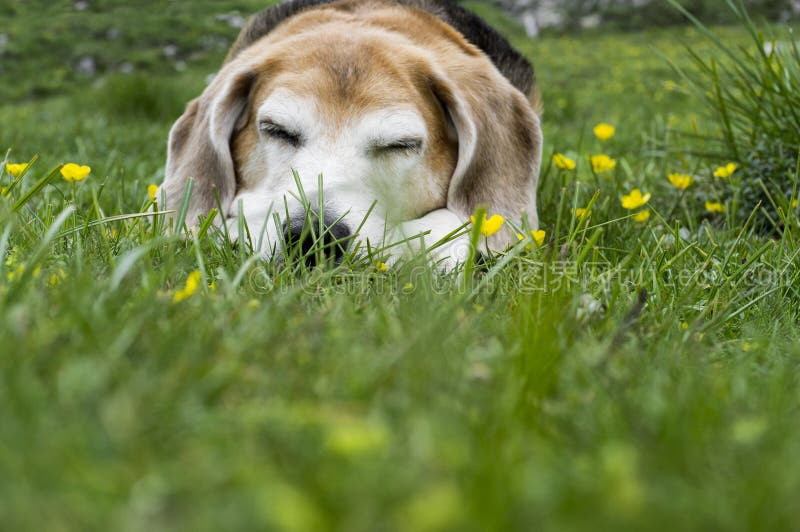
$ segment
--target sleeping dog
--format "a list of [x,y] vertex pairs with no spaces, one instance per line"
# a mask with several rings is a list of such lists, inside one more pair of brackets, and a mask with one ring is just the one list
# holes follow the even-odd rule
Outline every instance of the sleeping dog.
[[[170,129],[165,179],[160,194],[169,209],[180,206],[188,178],[194,180],[187,218],[190,225],[219,205],[228,223],[243,213],[253,240],[267,258],[300,234],[310,219],[338,242],[368,241],[373,247],[419,234],[416,245],[428,247],[464,224],[479,205],[518,224],[525,215],[531,228],[537,229],[536,189],[541,157],[540,100],[531,64],[486,23],[451,0],[291,0],[256,14],[242,31],[215,78]],[[464,236],[434,250],[435,259],[448,268],[464,260],[467,254]],[[517,239],[512,231],[506,228],[487,239],[490,249],[501,250]]]

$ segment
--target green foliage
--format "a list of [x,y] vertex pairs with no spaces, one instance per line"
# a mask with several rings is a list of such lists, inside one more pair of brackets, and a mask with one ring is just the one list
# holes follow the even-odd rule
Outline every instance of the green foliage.
[[[157,231],[148,200],[125,201],[127,218],[104,217],[94,206],[99,187],[91,178],[73,187],[56,181],[15,214],[2,206],[0,310],[0,338],[9,348],[0,359],[5,386],[0,387],[0,466],[8,482],[0,484],[0,503],[7,523],[15,529],[36,529],[51,522],[68,523],[62,528],[255,529],[517,529],[535,525],[545,529],[659,528],[664,520],[689,528],[701,523],[744,529],[753,521],[783,528],[794,521],[798,430],[792,414],[799,406],[794,381],[797,356],[795,269],[784,279],[760,280],[786,267],[797,251],[796,239],[766,244],[751,234],[708,228],[687,240],[663,227],[609,220],[618,209],[606,201],[593,204],[593,221],[565,223],[541,249],[514,248],[507,266],[496,256],[464,291],[461,284],[413,261],[384,273],[354,260],[308,272],[301,257],[280,267],[260,262],[213,230],[202,238],[182,239]],[[535,275],[540,264],[554,276],[566,261],[585,264],[586,285]],[[200,286],[183,300],[174,299],[195,270]],[[569,202],[545,217],[570,219]],[[774,502],[767,507],[750,498],[754,488]],[[48,171],[36,165],[29,184]],[[679,271],[692,272],[682,283],[673,274]]]
[[161,78],[155,78],[141,74],[125,75],[118,74],[106,78],[101,87],[91,95],[94,104],[99,106],[107,116],[118,116],[157,119],[179,116],[188,101],[198,95],[192,91],[193,87],[185,87]]
[[743,4],[728,0],[728,10],[736,16],[747,30],[751,40],[746,46],[732,47],[720,41],[700,20],[692,18],[696,25],[716,44],[720,52],[716,58],[705,58],[693,53],[696,68],[688,71],[680,70],[699,96],[704,99],[723,147],[721,157],[742,162],[742,167],[730,181],[722,181],[719,186],[733,196],[736,216],[740,223],[745,222],[754,210],[759,210],[756,224],[762,231],[773,232],[783,230],[788,212],[797,209],[791,205],[798,197],[798,156],[800,149],[800,55],[795,35],[786,29],[775,31],[770,38],[752,22]]
[[[15,82],[0,84],[0,99],[5,101],[61,95],[75,87],[84,87],[99,76],[130,70],[148,75],[177,73],[188,66],[207,68],[212,71],[240,31],[218,16],[233,13],[245,17],[276,2],[276,0],[204,0],[188,2],[161,0],[141,0],[133,3],[116,0],[91,0],[84,11],[78,10],[72,0],[5,0],[0,8],[9,16],[3,18],[14,23],[3,25],[0,31],[7,36],[8,42],[0,56],[0,74]],[[80,71],[81,60],[89,58],[95,73]]]
[[795,143],[787,145],[779,138],[763,136],[751,145],[747,154],[741,175],[734,187],[734,197],[740,205],[740,209],[737,213],[741,221],[746,213],[751,212],[758,207],[758,217],[755,223],[759,230],[766,233],[773,233],[781,231],[785,227],[787,214],[797,210],[798,186],[798,178],[800,170],[798,166],[798,152],[800,145]]

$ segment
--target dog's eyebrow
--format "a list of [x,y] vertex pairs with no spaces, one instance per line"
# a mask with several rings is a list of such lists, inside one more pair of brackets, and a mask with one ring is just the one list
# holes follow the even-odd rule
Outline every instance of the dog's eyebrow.
[[258,123],[271,123],[290,130],[300,130],[303,122],[307,122],[309,117],[309,110],[314,108],[313,103],[304,98],[299,97],[288,91],[282,89],[278,89],[260,105],[257,115]]
[[385,109],[374,111],[362,116],[359,127],[362,131],[368,132],[373,137],[377,139],[387,138],[393,140],[399,138],[424,137],[426,131],[424,118],[415,110],[407,107]]

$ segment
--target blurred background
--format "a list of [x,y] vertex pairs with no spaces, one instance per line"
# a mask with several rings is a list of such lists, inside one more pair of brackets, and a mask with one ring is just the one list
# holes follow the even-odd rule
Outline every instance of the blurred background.
[[[4,0],[0,4],[0,18],[7,22],[0,28],[0,101],[6,102],[60,93],[74,84],[82,86],[107,74],[159,73],[214,66],[219,62],[249,15],[277,2],[266,0],[140,0],[133,2],[113,0]],[[630,31],[686,24],[686,18],[665,0],[472,0],[462,3],[483,15],[508,35],[571,34],[601,29]],[[773,21],[786,21],[800,14],[800,0],[745,0],[751,14]],[[731,24],[736,19],[723,0],[683,0],[682,4],[708,24]]]
[[[687,19],[665,0],[493,0],[495,4],[516,16],[529,36],[535,36],[544,31],[572,31],[599,27],[599,26],[630,31],[649,27],[685,24]],[[747,0],[743,2],[751,13],[774,21],[788,21],[800,12],[800,0]],[[725,5],[725,0],[682,0],[680,4],[708,24],[729,24],[735,22],[735,17]]]

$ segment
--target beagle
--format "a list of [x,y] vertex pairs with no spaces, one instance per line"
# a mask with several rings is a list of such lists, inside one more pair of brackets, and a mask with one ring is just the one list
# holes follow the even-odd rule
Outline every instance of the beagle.
[[[479,205],[518,224],[524,215],[532,229],[537,229],[536,190],[541,158],[540,100],[531,65],[506,40],[475,15],[450,0],[290,0],[253,16],[232,46],[221,69],[201,95],[190,103],[170,131],[165,177],[160,193],[170,209],[180,206],[188,178],[194,179],[187,220],[192,223],[219,205],[228,223],[243,214],[253,241],[267,258],[300,234],[309,219],[337,242],[359,241],[375,247],[418,235],[412,242],[428,247],[464,224]],[[466,235],[434,250],[435,259],[448,268],[466,260]],[[512,230],[506,228],[488,239],[490,249],[501,250],[517,240]]]

